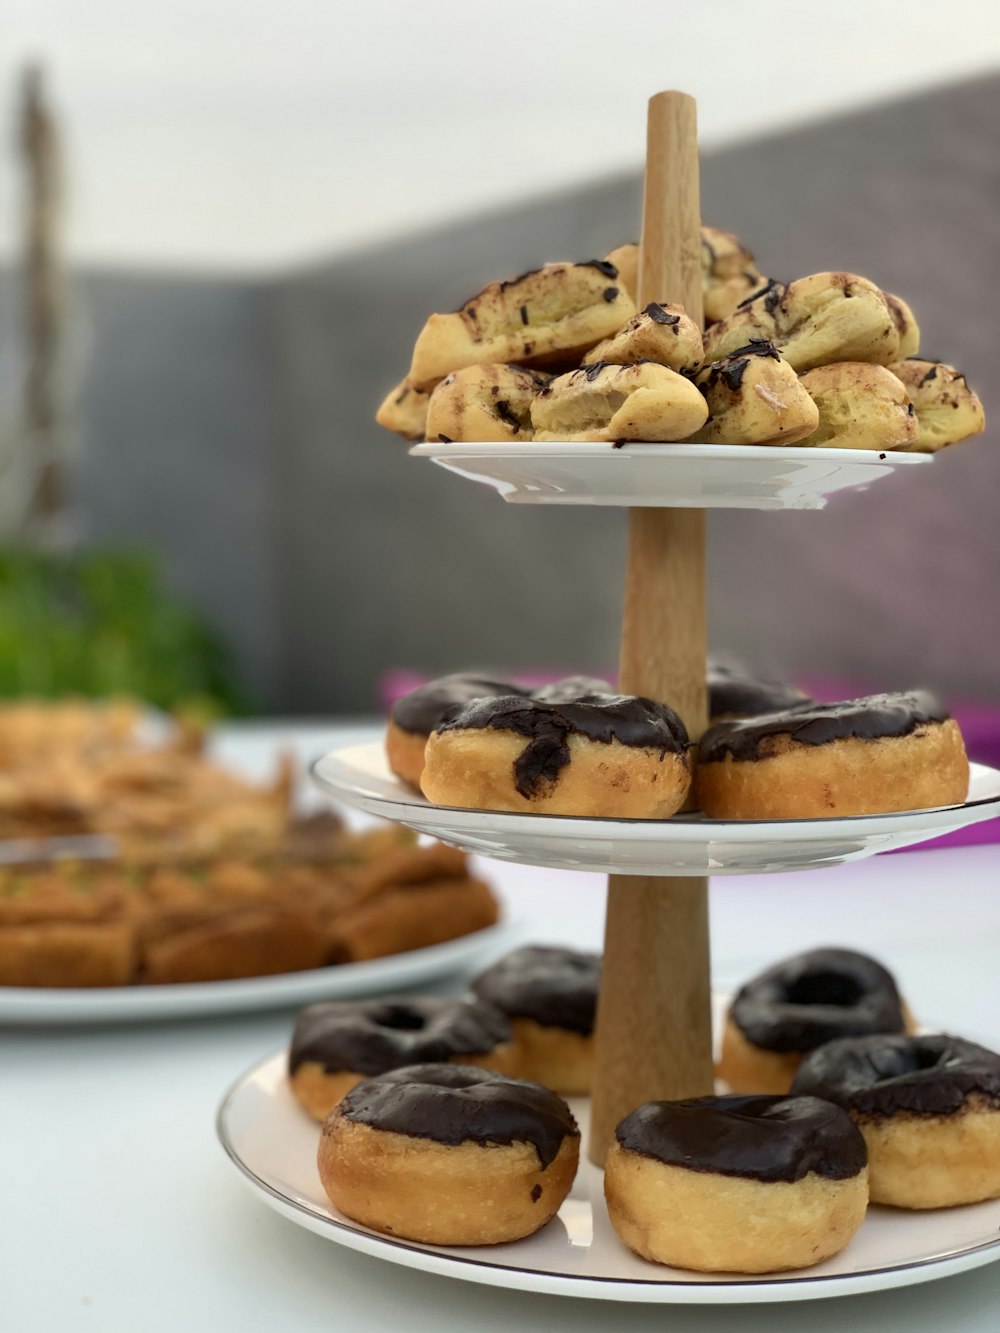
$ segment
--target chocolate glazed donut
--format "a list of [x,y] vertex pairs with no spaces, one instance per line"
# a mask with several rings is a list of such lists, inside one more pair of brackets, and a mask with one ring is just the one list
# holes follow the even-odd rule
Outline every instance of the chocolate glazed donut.
[[512,1042],[502,1066],[516,1077],[533,1080],[564,1095],[585,1095],[591,1091],[593,1064],[593,1034],[601,970],[601,956],[548,946],[528,946],[509,953],[472,982],[472,991],[501,1010],[511,1023]]
[[811,704],[816,702],[789,683],[753,674],[737,664],[710,660],[707,669],[707,680],[710,720],[712,724],[722,721],[749,718]]
[[803,706],[743,721],[723,722],[709,728],[700,741],[695,783],[696,802],[708,817],[739,820],[844,817],[960,804],[966,800],[969,775],[963,740],[957,725],[930,694],[917,692],[872,696],[840,704]]
[[521,693],[516,685],[476,673],[454,673],[421,686],[397,700],[392,708],[386,734],[386,750],[390,769],[400,778],[419,789],[427,740],[434,729],[474,699]]
[[868,1199],[865,1141],[844,1112],[820,1099],[728,1096],[645,1104],[619,1123],[606,1165],[605,1192],[612,1224],[625,1243],[648,1260],[702,1271],[765,1272],[807,1267],[841,1250],[863,1221]]
[[845,1037],[820,1047],[804,1060],[793,1082],[793,1092],[819,1096],[847,1110],[864,1136],[870,1157],[872,1201],[912,1209],[946,1207],[1000,1197],[1000,1054],[958,1037],[942,1034]]
[[636,696],[587,693],[555,703],[514,696],[477,700],[440,726],[428,741],[421,787],[428,799],[439,804],[505,811],[616,818],[666,818],[682,806],[690,781],[687,733],[679,717],[664,705]]
[[580,1135],[567,1104],[546,1088],[486,1070],[455,1065],[428,1064],[410,1067],[359,1083],[337,1106],[324,1124],[317,1160],[323,1186],[334,1205],[351,1218],[388,1234],[434,1244],[469,1245],[500,1243],[534,1233],[554,1215],[569,1192],[578,1164]]
[[342,1097],[362,1079],[419,1062],[460,1061],[468,1065],[503,1062],[511,1037],[510,1025],[501,1012],[483,999],[389,998],[366,1001],[330,1001],[309,1006],[298,1016],[289,1054],[289,1076],[294,1096],[313,1118],[322,1122]]
[[785,1094],[804,1055],[838,1036],[901,1032],[908,1026],[906,1011],[892,975],[872,957],[849,949],[823,948],[781,961],[741,986],[727,1015],[717,1073],[735,1093]]

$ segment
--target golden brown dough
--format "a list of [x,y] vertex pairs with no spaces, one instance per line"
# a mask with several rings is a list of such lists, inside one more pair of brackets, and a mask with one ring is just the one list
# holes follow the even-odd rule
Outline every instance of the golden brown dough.
[[985,427],[985,415],[981,401],[967,383],[964,376],[945,363],[916,359],[895,362],[890,368],[903,384],[913,401],[917,424],[916,437],[909,446],[911,451],[932,452],[982,432]]
[[416,388],[404,380],[389,392],[378,409],[375,420],[378,424],[411,440],[423,440],[425,436],[427,415],[430,394]]
[[[728,316],[739,303],[764,283],[752,255],[734,234],[704,225],[701,229],[701,262],[705,320],[710,323]],[[639,246],[633,242],[617,247],[606,258],[618,269],[620,281],[633,299],[637,302]],[[661,299],[670,300],[670,293],[662,293]]]
[[911,308],[903,298],[884,291],[884,294],[897,331],[898,339],[897,358],[901,360],[916,356],[919,350],[920,332],[916,319]]
[[636,365],[624,366],[595,363],[552,380],[532,403],[531,412],[536,440],[595,441],[671,441],[685,438],[703,424],[709,412],[703,396],[689,380],[666,367],[648,361]]
[[492,282],[455,312],[431,315],[417,338],[407,379],[418,388],[428,389],[453,371],[480,363],[515,363],[536,367],[573,365],[595,344],[617,330],[635,313],[634,303],[618,280],[617,270],[605,260],[580,263],[553,263],[511,279]]
[[887,301],[880,289],[862,276],[840,272],[823,272],[799,279],[787,285],[773,282],[725,319],[709,326],[705,334],[706,360],[717,360],[755,337],[773,341],[797,372],[839,361],[868,361],[886,366],[898,358],[899,334]]
[[600,343],[585,356],[584,365],[599,362],[627,365],[649,360],[668,367],[684,375],[693,375],[702,365],[703,351],[701,331],[687,315],[681,306],[650,303],[633,317],[618,333]]
[[863,362],[841,361],[802,374],[801,384],[818,408],[819,425],[805,442],[815,447],[864,449],[881,451],[910,448],[917,437],[917,418],[907,389],[896,375],[885,367]]
[[427,438],[432,441],[477,441],[481,442],[526,441],[533,438],[530,411],[531,403],[548,382],[548,376],[516,366],[489,363],[467,367],[448,375],[432,392],[426,418]]
[[818,409],[792,368],[771,343],[760,340],[738,349],[703,370],[695,380],[707,400],[709,417],[704,426],[689,438],[689,442],[743,445],[795,443],[812,434],[820,420]]

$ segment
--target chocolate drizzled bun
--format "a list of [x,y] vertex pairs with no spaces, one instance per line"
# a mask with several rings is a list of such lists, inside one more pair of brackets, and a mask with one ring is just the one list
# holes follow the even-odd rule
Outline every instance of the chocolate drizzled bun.
[[479,976],[471,985],[475,993],[512,1019],[527,1018],[542,1026],[561,1028],[587,1037],[593,1033],[601,971],[601,955],[548,946],[526,946],[508,954]]
[[540,703],[558,704],[568,702],[585,702],[595,697],[604,697],[615,693],[608,682],[602,679],[583,675],[577,675],[564,678],[532,690],[529,697]]
[[764,1272],[811,1266],[842,1248],[863,1221],[868,1200],[867,1154],[864,1139],[845,1111],[815,1097],[793,1098],[728,1096],[647,1103],[619,1122],[605,1168],[605,1193],[611,1222],[623,1241],[646,1259],[701,1271]]
[[948,1116],[960,1110],[968,1097],[978,1095],[1000,1112],[1000,1054],[961,1038],[945,1034],[880,1035],[831,1041],[812,1053],[800,1067],[793,1084],[795,1093],[823,1098],[861,1117],[889,1117],[901,1112],[925,1116]]
[[794,1093],[819,1096],[849,1112],[863,1135],[869,1152],[872,1202],[914,1209],[948,1207],[1000,1197],[1000,1055],[972,1042],[946,1034],[848,1036],[819,1047],[802,1062],[793,1085]]
[[688,1100],[647,1103],[626,1117],[616,1128],[616,1140],[625,1150],[692,1171],[712,1172],[770,1182],[795,1182],[812,1172],[831,1180],[843,1180],[857,1175],[867,1165],[863,1138],[845,1114],[818,1097],[714,1096]]
[[884,813],[961,804],[967,797],[969,770],[961,734],[956,724],[932,695],[922,692],[877,695],[836,704],[809,704],[740,721],[721,722],[706,730],[699,747],[696,780],[696,802],[709,817],[731,819],[821,818]]
[[813,700],[790,683],[754,674],[737,665],[709,660],[707,678],[710,718],[713,722],[757,717],[761,715],[813,704]]
[[483,1145],[525,1143],[533,1145],[543,1170],[552,1163],[566,1137],[579,1135],[577,1124],[565,1101],[539,1085],[509,1078],[493,1071],[459,1065],[421,1064],[393,1071],[361,1083],[340,1102],[339,1114],[354,1123],[451,1146],[471,1142]]
[[416,1063],[458,1061],[474,1064],[498,1061],[509,1048],[512,1029],[500,1011],[482,999],[391,998],[324,1002],[307,1007],[298,1017],[289,1054],[288,1069],[293,1095],[310,1115],[321,1122],[350,1089],[362,1079]]
[[398,699],[391,709],[391,720],[404,731],[426,736],[472,701],[478,698],[515,695],[523,692],[513,683],[473,673],[454,673],[429,682]]

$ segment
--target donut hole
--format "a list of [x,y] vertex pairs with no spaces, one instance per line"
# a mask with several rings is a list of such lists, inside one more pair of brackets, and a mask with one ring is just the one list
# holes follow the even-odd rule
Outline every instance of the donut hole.
[[848,1008],[857,1005],[866,992],[856,979],[837,972],[828,971],[811,973],[797,978],[786,987],[785,1002],[796,1005],[822,1005]]
[[401,1007],[391,1010],[377,1020],[377,1026],[391,1030],[404,1031],[420,1031],[426,1027],[426,1017],[410,1009]]

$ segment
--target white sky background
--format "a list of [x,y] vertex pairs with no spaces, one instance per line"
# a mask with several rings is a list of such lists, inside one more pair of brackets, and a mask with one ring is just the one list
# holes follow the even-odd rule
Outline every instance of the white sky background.
[[27,58],[43,60],[69,145],[72,188],[67,240],[74,259],[109,265],[241,269],[276,268],[635,166],[642,157],[645,98],[662,87],[680,87],[697,95],[703,144],[712,145],[1000,68],[1000,0],[610,0],[110,0],[0,0],[0,98],[6,154],[0,159],[0,254],[10,253],[18,222],[12,115],[17,70]]

